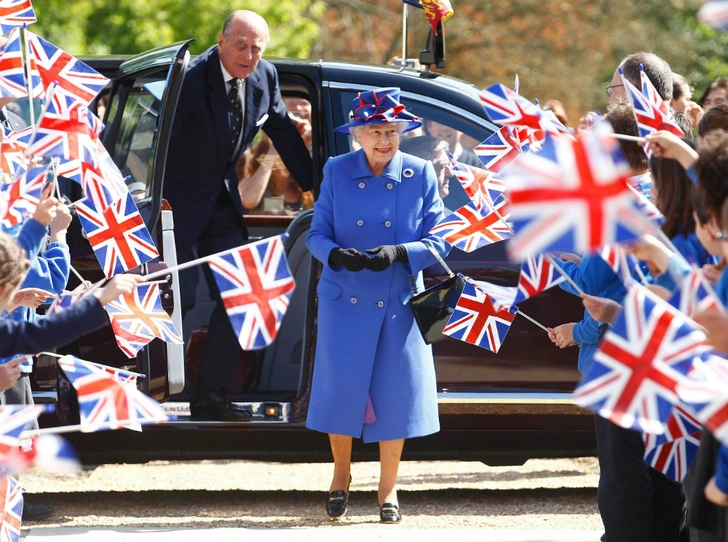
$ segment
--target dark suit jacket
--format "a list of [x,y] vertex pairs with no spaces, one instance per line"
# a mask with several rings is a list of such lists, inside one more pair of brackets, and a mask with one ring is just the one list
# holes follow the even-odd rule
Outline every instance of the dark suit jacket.
[[[175,219],[175,231],[178,247],[181,243],[194,243],[202,233],[222,189],[229,189],[235,206],[242,215],[242,207],[237,189],[236,163],[261,127],[272,141],[288,169],[304,191],[313,188],[312,162],[308,151],[297,130],[289,118],[279,90],[277,72],[272,64],[262,59],[246,81],[242,140],[237,155],[231,158],[233,147],[229,128],[227,93],[222,74],[217,46],[213,46],[193,61],[188,69],[181,92],[169,147],[164,184],[164,197],[171,203]],[[259,124],[267,114],[267,120]]]
[[108,320],[105,311],[96,297],[89,296],[80,300],[61,312],[34,322],[16,322],[8,318],[0,319],[0,357],[8,357],[22,355],[33,354],[62,346],[106,324]]

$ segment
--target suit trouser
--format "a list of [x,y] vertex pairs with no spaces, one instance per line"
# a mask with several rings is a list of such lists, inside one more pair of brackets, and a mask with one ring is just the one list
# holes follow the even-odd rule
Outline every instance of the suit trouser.
[[[211,315],[198,369],[197,394],[203,394],[213,389],[228,387],[234,382],[239,348],[239,342],[228,318],[212,273],[207,265],[203,263],[202,268],[208,286],[210,298],[216,303]],[[208,223],[198,240],[197,255],[202,257],[239,246],[247,242],[239,213],[233,205],[229,192],[223,187],[210,217]],[[194,267],[180,272],[180,283],[184,314],[194,306],[196,290],[199,277],[198,268]],[[178,259],[180,263],[195,259],[192,245],[179,248]]]
[[640,433],[620,427],[600,416],[595,416],[596,433],[600,472],[600,477],[597,497],[600,514],[605,527],[604,542],[679,542],[686,515],[685,499],[681,485],[648,465],[643,459],[645,447]]

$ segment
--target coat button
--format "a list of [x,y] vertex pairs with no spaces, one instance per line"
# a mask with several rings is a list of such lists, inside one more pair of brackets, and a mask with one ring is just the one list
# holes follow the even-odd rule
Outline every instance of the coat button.
[[357,225],[361,227],[362,225],[363,227],[364,221],[362,220],[358,220],[357,223]]
[[393,184],[391,183],[389,183],[386,185],[387,189],[391,190],[393,188]]
[[351,300],[350,300],[352,304],[356,304],[358,300],[357,299],[356,297],[352,297]]
[[377,304],[379,308],[384,307],[384,302],[382,301],[378,301]]
[[365,184],[364,182],[360,182],[359,185],[358,185],[360,189],[364,189],[366,185]]
[[386,221],[384,224],[387,228],[391,227],[391,223],[390,221]]

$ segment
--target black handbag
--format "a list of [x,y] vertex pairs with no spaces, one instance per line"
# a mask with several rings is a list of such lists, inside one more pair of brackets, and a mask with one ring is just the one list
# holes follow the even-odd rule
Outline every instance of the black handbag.
[[453,273],[440,256],[430,245],[425,243],[428,248],[448,274],[448,278],[418,294],[415,278],[412,279],[415,295],[410,299],[409,303],[413,310],[415,319],[424,339],[427,344],[432,344],[446,337],[442,332],[453,312],[466,283],[465,278],[460,274]]

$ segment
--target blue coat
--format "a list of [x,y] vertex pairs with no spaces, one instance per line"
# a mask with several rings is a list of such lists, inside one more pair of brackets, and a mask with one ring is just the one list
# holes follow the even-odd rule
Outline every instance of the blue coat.
[[[307,427],[322,432],[361,437],[367,442],[401,439],[427,435],[439,431],[436,379],[432,349],[423,340],[407,301],[412,295],[412,276],[417,276],[418,290],[423,288],[421,271],[436,262],[424,243],[428,243],[444,258],[451,248],[445,241],[427,234],[443,217],[443,205],[438,193],[434,170],[430,162],[398,152],[379,177],[372,174],[362,150],[328,159],[307,242],[310,252],[325,265],[318,284],[318,335]],[[351,272],[328,264],[329,253],[335,248],[355,248],[361,252],[378,245],[402,244],[407,250],[409,265],[396,263],[383,272]],[[376,422],[363,424],[368,395],[372,401]]]

